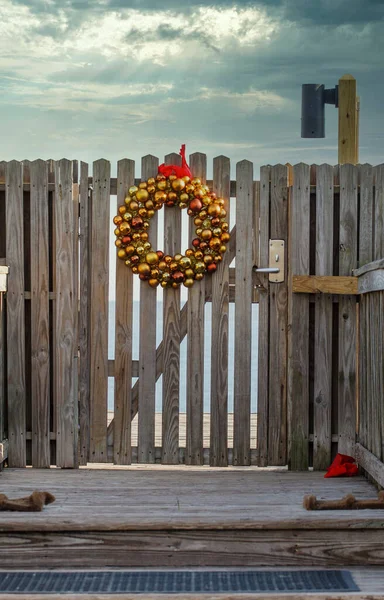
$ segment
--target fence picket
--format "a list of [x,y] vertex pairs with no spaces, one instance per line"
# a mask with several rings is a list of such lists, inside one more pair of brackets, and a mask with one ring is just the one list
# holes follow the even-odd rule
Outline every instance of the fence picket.
[[91,259],[92,263],[90,284],[91,288],[90,309],[90,344],[91,348],[90,363],[90,458],[92,462],[107,462],[107,419],[108,397],[108,307],[109,263],[110,191],[110,162],[102,159],[93,163],[93,176],[91,252]]
[[[309,414],[309,407],[308,403],[309,395],[308,383],[309,371],[309,359],[308,355],[309,345],[309,300],[306,295],[292,294],[289,315],[289,337],[288,366],[289,370],[288,385],[290,416],[290,456],[289,463],[292,470],[308,470]],[[291,208],[291,222],[290,275],[309,275],[310,191],[310,166],[303,164],[294,165],[294,177]]]
[[[155,463],[155,411],[156,389],[156,331],[157,309],[157,291],[149,286],[148,282],[142,281],[140,285],[140,341],[138,395],[139,399],[138,420],[138,461],[144,463]],[[159,162],[157,157],[149,155],[142,159],[141,171],[143,181],[156,176]],[[152,218],[149,230],[150,240],[154,249],[157,249],[157,233],[158,221],[157,212]]]
[[250,465],[250,421],[251,399],[251,353],[252,331],[252,278],[253,211],[253,164],[246,160],[237,163],[236,172],[237,189],[236,202],[236,236],[235,307],[235,342],[234,354],[235,358],[234,373],[242,375],[234,377],[234,422],[233,439],[234,465]]
[[80,456],[80,465],[86,465],[89,459],[90,429],[90,319],[90,305],[89,284],[91,275],[90,272],[90,212],[91,208],[90,203],[88,183],[88,164],[81,161],[80,168],[80,240],[79,244],[80,258],[80,266],[79,297],[80,301],[79,312],[79,358],[80,362],[79,377],[79,418],[80,430],[79,434]]
[[5,188],[6,192],[6,257],[9,268],[7,298],[7,344],[8,354],[7,365],[8,421],[9,451],[8,461],[9,467],[26,467],[26,389],[25,366],[25,318],[24,295],[25,286],[24,277],[24,221],[23,198],[23,167],[21,162],[11,161],[6,166]]
[[[132,342],[133,308],[133,272],[125,265],[123,260],[117,258],[116,267],[115,328],[115,376],[114,413],[114,464],[131,464],[131,406],[132,384]],[[117,207],[124,205],[125,198],[128,194],[129,187],[134,184],[135,164],[133,160],[124,159],[118,162],[117,175]]]
[[373,260],[381,260],[384,256],[384,164],[381,164],[373,168],[374,176],[375,193],[374,232],[374,249]]
[[[179,432],[179,398],[180,364],[180,289],[164,289],[163,302],[163,335],[164,351],[163,374],[163,407],[162,440],[163,447],[162,454],[162,464],[178,464]],[[164,253],[173,256],[181,250],[181,211],[177,206],[170,209],[165,208],[164,221]],[[181,157],[173,152],[165,157],[165,164],[181,164]]]
[[[314,368],[314,433],[313,464],[314,470],[325,470],[331,463],[331,442],[332,382],[332,349],[333,301],[330,295],[321,294],[316,297],[315,308],[315,338],[314,349],[315,353]],[[333,274],[333,215],[334,181],[333,167],[329,165],[316,166],[316,257],[315,274],[321,276]]]
[[[338,396],[339,434],[339,452],[353,456],[354,449],[356,428],[356,299],[352,296],[340,296],[339,301],[339,366],[338,370],[339,376]],[[353,165],[340,165],[340,236],[339,275],[352,275],[352,270],[357,268],[357,201],[358,169]]]
[[[204,333],[205,293],[205,278],[192,287],[188,291],[187,358],[187,424],[186,447],[186,464],[202,465],[204,460],[203,451],[203,424],[204,402]],[[205,154],[195,153],[190,156],[190,166],[193,176],[200,178],[205,185],[207,161]],[[189,247],[195,235],[195,226],[192,218],[190,218],[189,227]]]
[[[211,368],[211,417],[210,440],[210,466],[228,466],[228,346],[229,292],[229,260],[228,255],[224,254],[223,259],[219,264],[212,280],[212,307]],[[224,208],[229,218],[230,198],[230,159],[224,156],[214,157],[213,168],[213,191],[225,200]]]
[[49,309],[49,251],[48,228],[48,164],[44,161],[38,160],[31,163],[30,168],[31,190],[30,198],[31,256],[31,338],[32,414],[32,466],[39,468],[50,467],[50,382]]
[[[259,322],[258,363],[258,373],[257,434],[258,464],[262,467],[267,466],[268,460],[268,416],[269,394],[269,282],[268,275],[259,273],[255,277],[259,287]],[[270,177],[271,169],[268,165],[260,168],[260,236],[259,260],[255,262],[257,267],[264,267],[268,265],[269,259],[270,215]]]
[[373,216],[374,212],[373,189],[373,169],[371,165],[365,164],[358,166],[358,175],[360,187],[360,209],[359,213],[360,217],[359,229],[359,250],[358,263],[360,267],[372,261],[374,254],[373,243],[374,245],[373,230]]
[[[269,287],[270,293],[269,363],[269,372],[274,374],[270,377],[269,384],[268,437],[268,465],[286,465],[287,456],[286,452],[287,442],[286,432],[287,412],[287,280],[287,260],[284,264],[280,263],[280,267],[284,269],[284,281],[279,283],[271,283]],[[287,165],[276,165],[271,168],[270,209],[270,239],[284,240],[286,250],[288,243],[288,197],[287,192],[288,174]],[[266,261],[266,265],[270,263]]]
[[75,275],[74,236],[78,234],[74,230],[72,174],[72,162],[65,159],[55,162],[55,181],[56,191],[55,195],[56,265],[56,318],[55,381],[57,421],[56,444],[56,465],[63,468],[72,468],[77,466],[78,456],[78,391],[76,387],[77,379],[75,372],[77,368],[77,359],[78,339],[76,329],[77,295],[75,288]]

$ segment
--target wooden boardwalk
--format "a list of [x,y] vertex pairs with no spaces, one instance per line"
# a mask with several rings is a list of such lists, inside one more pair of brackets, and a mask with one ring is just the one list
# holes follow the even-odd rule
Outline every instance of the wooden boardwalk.
[[34,568],[69,567],[86,568],[117,567],[181,567],[200,566],[241,567],[262,566],[275,567],[298,566],[384,566],[384,547],[383,543],[384,511],[363,511],[307,512],[302,507],[303,496],[311,492],[321,498],[337,498],[351,492],[359,498],[375,497],[376,489],[364,478],[324,480],[322,473],[292,473],[284,469],[264,470],[252,467],[227,469],[155,466],[111,467],[100,466],[70,470],[7,469],[1,473],[1,491],[12,498],[26,495],[35,489],[51,491],[56,497],[56,502],[41,513],[0,513],[0,563],[3,568]]

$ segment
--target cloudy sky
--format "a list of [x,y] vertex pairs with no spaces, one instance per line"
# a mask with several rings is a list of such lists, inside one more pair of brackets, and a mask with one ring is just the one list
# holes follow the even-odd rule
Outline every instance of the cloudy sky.
[[210,159],[223,153],[235,162],[243,158],[253,160],[256,171],[262,164],[284,162],[337,162],[337,110],[329,105],[326,109],[326,139],[303,141],[300,137],[301,83],[321,83],[333,88],[342,74],[351,73],[357,78],[361,104],[361,162],[381,163],[384,159],[384,125],[383,121],[384,73],[383,0],[262,0],[258,2],[217,0],[1,0],[0,11],[1,159],[76,158],[90,162],[101,157],[111,159],[113,172],[117,160],[126,156],[140,162],[140,156],[151,153],[161,157],[187,143],[187,152],[205,151]]

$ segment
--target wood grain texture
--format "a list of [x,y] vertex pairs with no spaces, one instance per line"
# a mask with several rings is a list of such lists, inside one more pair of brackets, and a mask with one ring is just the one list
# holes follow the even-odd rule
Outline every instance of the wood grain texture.
[[300,293],[326,295],[336,294],[343,295],[349,294],[354,295],[358,295],[358,281],[356,277],[329,276],[311,275],[307,276],[297,275],[293,275],[292,280],[292,289],[294,293]]
[[[163,300],[163,335],[164,351],[163,374],[163,419],[162,423],[163,439],[163,464],[178,464],[179,432],[179,411],[180,363],[180,289],[164,289]],[[170,209],[166,207],[164,217],[164,253],[173,256],[181,251],[181,211],[177,206]],[[172,164],[181,165],[181,157],[173,152],[165,157],[165,164]]]
[[90,360],[90,462],[107,462],[107,405],[108,383],[108,301],[109,267],[110,189],[110,163],[102,159],[93,163],[94,188],[92,197],[91,268],[90,287],[91,285],[90,338],[91,353]]
[[[187,338],[187,390],[186,394],[187,416],[186,463],[191,464],[202,465],[204,460],[203,451],[203,423],[204,401],[204,337],[205,289],[205,278],[188,290],[187,326],[188,333]],[[207,160],[206,155],[201,153],[195,153],[190,156],[189,163],[191,172],[205,184],[206,180]],[[189,221],[189,248],[196,234],[192,217]]]
[[55,202],[56,264],[56,319],[55,328],[56,332],[55,373],[56,425],[56,465],[63,468],[75,468],[78,463],[78,395],[76,370],[77,366],[78,338],[76,329],[77,293],[75,286],[75,271],[74,240],[77,233],[74,229],[74,221],[72,187],[72,162],[65,159],[55,162],[55,181],[56,185]]
[[368,378],[367,369],[368,371],[367,357],[369,340],[368,323],[368,312],[369,308],[368,295],[362,295],[359,304],[359,354],[358,358],[359,370],[359,396],[358,431],[358,442],[365,447],[367,446],[367,405],[368,399],[367,392]]
[[334,176],[333,167],[329,165],[320,165],[316,169],[316,278],[311,278],[311,282],[323,295],[316,298],[315,311],[315,347],[313,424],[314,432],[313,459],[313,468],[320,471],[325,469],[331,464],[332,422],[332,349],[333,303],[331,294],[340,293],[340,288],[346,294],[345,286],[355,284],[354,291],[357,286],[356,281],[338,277],[330,277],[333,272],[333,250]]
[[[269,372],[274,375],[270,377],[269,384],[268,438],[268,465],[287,465],[287,330],[288,306],[287,259],[284,264],[279,267],[284,269],[284,282],[278,283],[270,283],[270,315],[269,356]],[[271,195],[270,238],[283,240],[287,250],[288,242],[288,205],[287,168],[284,164],[271,167]]]
[[[145,280],[140,285],[140,335],[139,358],[139,379],[136,383],[132,393],[132,402],[134,402],[136,386],[138,391],[138,432],[139,462],[148,463],[154,463],[155,431],[155,415],[156,371],[157,367],[156,358],[156,344],[157,294],[156,289],[151,288]],[[149,155],[142,158],[141,169],[142,181],[157,175],[159,161],[157,157]],[[158,234],[157,236],[158,218],[156,212],[151,220],[149,235],[153,248],[157,249]],[[132,404],[132,418],[134,412]]]
[[90,277],[90,264],[91,256],[90,252],[91,220],[91,206],[90,191],[88,187],[88,176],[89,168],[87,163],[81,161],[80,168],[80,187],[79,191],[80,209],[80,240],[79,244],[80,260],[79,303],[79,419],[80,429],[79,433],[80,465],[86,465],[89,459],[90,441]]
[[373,220],[374,212],[373,181],[373,170],[372,165],[364,164],[358,166],[358,181],[360,188],[360,202],[359,213],[360,217],[359,228],[359,248],[358,265],[360,267],[374,260],[374,241],[373,228],[374,224]]
[[[114,376],[115,380],[114,397],[114,464],[129,464],[131,460],[131,418],[132,374],[133,296],[133,274],[131,269],[126,266],[123,260],[116,258],[115,329],[115,371]],[[123,159],[118,162],[117,169],[117,208],[122,205],[130,187],[134,183],[135,165],[133,160]],[[145,410],[145,401],[141,407]],[[140,450],[144,449],[141,444]]]
[[[289,324],[288,328],[289,334],[288,341],[289,345],[288,368],[288,392],[290,399],[290,460],[289,465],[292,470],[308,470],[309,402],[309,359],[308,355],[309,347],[309,305],[307,297],[299,295],[292,295],[290,299]],[[292,190],[290,258],[289,272],[301,275],[309,275],[309,233],[310,169],[308,165],[300,164],[294,166],[294,182]]]
[[371,271],[375,271],[380,269],[384,269],[384,260],[383,258],[371,262],[357,269],[353,270],[353,275],[357,277],[359,277]]
[[236,200],[236,226],[237,230],[236,245],[236,284],[235,307],[234,368],[234,465],[250,465],[250,423],[251,401],[251,358],[252,336],[252,286],[253,278],[252,274],[253,260],[252,252],[253,248],[253,212],[254,208],[253,193],[253,165],[250,161],[244,160],[236,164],[237,195]]
[[9,449],[8,463],[10,467],[26,467],[26,445],[25,441],[26,421],[26,390],[25,367],[25,327],[24,294],[25,287],[24,276],[24,214],[22,185],[23,181],[23,168],[22,163],[12,161],[7,163],[5,175],[6,195],[6,253],[7,263],[10,269],[8,277],[7,306],[7,379],[8,411],[8,427]]
[[384,401],[384,356],[383,352],[384,322],[382,314],[384,291],[380,292],[369,294],[370,308],[370,351],[368,358],[370,365],[370,393],[368,397],[371,407],[371,414],[372,414],[370,431],[371,437],[371,451],[378,459],[382,460],[382,449],[384,442],[382,439],[382,424],[384,417],[383,405]]
[[359,294],[380,291],[384,290],[384,268],[381,268],[374,271],[370,271],[358,277],[358,290]]
[[[212,279],[212,312],[211,361],[211,466],[227,466],[228,462],[227,449],[227,424],[228,402],[228,326],[229,304],[229,258],[226,252]],[[213,166],[213,191],[220,197],[224,198],[225,202],[224,208],[229,216],[230,198],[230,160],[224,156],[214,157]]]
[[[356,324],[356,299],[352,296],[341,296],[339,307],[339,353],[338,384],[339,452],[353,456],[356,430],[356,356],[357,352],[356,343],[357,339]],[[357,167],[350,165],[340,165],[340,240],[339,263],[339,275],[349,276],[357,266],[357,196],[358,172]]]
[[374,237],[373,260],[384,259],[384,163],[374,167],[375,202],[374,211]]
[[[313,466],[315,470],[325,470],[331,463],[331,448],[332,434],[331,427],[332,405],[332,348],[333,304],[331,294],[338,293],[334,290],[340,290],[340,278],[344,284],[348,283],[343,278],[329,277],[333,272],[333,233],[334,225],[333,221],[334,205],[334,176],[333,167],[329,165],[321,165],[316,167],[316,266],[316,277],[311,279],[317,290],[320,289],[324,295],[317,297],[315,307],[315,331],[314,386],[314,431]],[[356,287],[357,282],[353,281]]]
[[[268,431],[269,397],[269,333],[270,329],[269,320],[269,284],[268,275],[259,273],[255,275],[259,292],[259,321],[258,366],[258,402],[257,406],[258,418],[258,432],[257,436],[258,442],[259,466],[264,467],[268,464]],[[259,237],[260,241],[259,260],[256,265],[260,267],[268,266],[269,256],[270,222],[270,174],[271,169],[268,165],[260,168],[260,232]]]
[[338,86],[338,160],[339,165],[348,164],[356,164],[358,160],[357,135],[356,86],[356,81],[354,77],[350,75],[345,75],[339,79]]
[[38,160],[31,163],[30,167],[31,189],[30,197],[31,259],[31,363],[32,387],[32,466],[39,468],[50,468],[50,463],[50,388],[50,366],[49,355],[50,351],[49,336],[49,251],[48,228],[48,170],[46,161]]
[[358,442],[355,446],[355,455],[356,460],[361,467],[383,488],[384,486],[384,465],[382,461],[372,453],[365,448],[360,444]]

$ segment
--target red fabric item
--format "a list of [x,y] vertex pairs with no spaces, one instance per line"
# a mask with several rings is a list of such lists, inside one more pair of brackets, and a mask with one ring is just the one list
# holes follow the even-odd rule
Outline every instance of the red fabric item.
[[356,463],[354,458],[347,455],[337,454],[334,460],[324,476],[325,478],[336,477],[349,477],[353,476],[358,475],[358,466]]
[[186,161],[185,154],[185,143],[181,147],[179,154],[182,158],[182,166],[176,165],[169,165],[161,164],[158,168],[158,173],[162,174],[167,177],[171,175],[175,175],[179,178],[186,176],[192,177],[190,169]]

